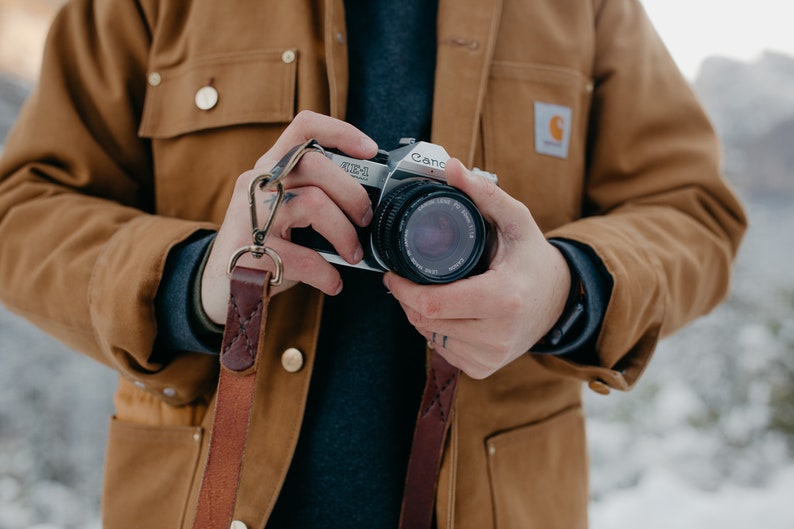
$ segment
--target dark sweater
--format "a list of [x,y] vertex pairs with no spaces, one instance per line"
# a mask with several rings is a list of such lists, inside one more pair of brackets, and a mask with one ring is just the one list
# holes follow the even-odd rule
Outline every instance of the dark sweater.
[[[424,339],[411,327],[396,300],[387,293],[380,274],[346,268],[341,270],[345,287],[339,296],[326,298],[315,367],[306,414],[297,451],[268,528],[393,528],[397,526],[408,455],[424,377]],[[436,49],[435,2],[404,0],[399,3],[368,0],[346,0],[350,79],[347,120],[374,139],[382,149],[394,149],[402,136],[429,140]]]

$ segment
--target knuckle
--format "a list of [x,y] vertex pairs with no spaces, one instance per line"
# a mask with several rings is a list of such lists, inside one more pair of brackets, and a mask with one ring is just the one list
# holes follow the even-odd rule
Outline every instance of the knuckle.
[[418,299],[418,310],[423,317],[430,319],[437,317],[441,310],[441,300],[432,292],[423,292]]
[[410,324],[414,326],[419,332],[430,332],[427,326],[427,319],[418,312],[417,311],[409,309],[405,311]]
[[310,174],[315,174],[320,173],[323,169],[323,164],[326,159],[322,154],[315,152],[309,152],[301,159],[301,163],[302,169],[306,172]]
[[315,210],[325,205],[327,201],[327,197],[321,189],[315,186],[307,186],[301,191],[302,201],[306,209],[311,210]]
[[255,176],[257,172],[256,170],[247,170],[240,174],[237,178],[235,182],[235,192],[239,192],[243,191],[247,193],[250,183]]
[[293,119],[292,124],[293,124],[299,127],[313,120],[316,115],[316,113],[312,111],[308,110],[301,110]]
[[483,194],[487,197],[490,198],[494,197],[500,190],[500,189],[496,183],[486,178],[480,178]]

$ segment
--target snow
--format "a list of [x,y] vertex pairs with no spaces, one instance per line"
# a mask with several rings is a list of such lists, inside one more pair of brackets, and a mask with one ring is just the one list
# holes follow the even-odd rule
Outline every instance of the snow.
[[729,483],[714,492],[702,490],[690,484],[675,473],[660,467],[649,469],[637,485],[632,488],[613,492],[607,501],[594,504],[591,510],[591,527],[609,529],[638,528],[651,529],[688,528],[712,528],[731,529],[736,528],[791,529],[794,525],[794,508],[791,503],[794,490],[794,466],[787,466],[780,470],[765,488],[742,487]]

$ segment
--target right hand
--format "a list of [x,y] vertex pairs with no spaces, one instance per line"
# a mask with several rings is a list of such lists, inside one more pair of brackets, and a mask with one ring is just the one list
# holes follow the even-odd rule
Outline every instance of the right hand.
[[[300,282],[310,285],[329,295],[336,295],[343,289],[340,273],[315,251],[290,242],[290,228],[311,226],[328,240],[343,259],[352,264],[358,263],[363,257],[363,251],[353,224],[363,227],[369,224],[373,214],[370,200],[364,188],[343,170],[320,153],[307,153],[283,182],[286,194],[265,244],[281,256],[284,266],[284,283],[272,290],[273,296]],[[353,126],[337,119],[304,110],[291,122],[273,146],[257,162],[254,168],[238,176],[225,217],[214,243],[202,276],[201,293],[203,308],[211,320],[220,324],[224,324],[230,289],[227,267],[232,256],[238,249],[251,245],[251,223],[248,196],[249,183],[258,176],[268,171],[293,147],[314,137],[323,147],[337,148],[350,156],[365,159],[376,156],[377,148],[375,142]],[[239,265],[257,269],[274,270],[274,265],[267,256],[257,259],[246,253],[238,260]],[[257,193],[257,216],[262,221],[267,218],[275,192]]]

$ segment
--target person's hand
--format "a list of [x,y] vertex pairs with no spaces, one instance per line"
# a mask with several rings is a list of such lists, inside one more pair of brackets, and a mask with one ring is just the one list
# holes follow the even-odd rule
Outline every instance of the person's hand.
[[[359,262],[364,255],[353,224],[365,227],[373,217],[371,203],[364,188],[339,167],[320,153],[307,153],[283,182],[286,192],[283,204],[278,211],[265,245],[275,250],[284,262],[284,284],[272,290],[273,296],[299,282],[306,283],[330,295],[338,294],[342,288],[340,273],[313,249],[305,248],[290,242],[290,228],[311,226],[331,243],[339,255],[351,264]],[[209,318],[217,323],[224,323],[230,288],[227,269],[231,256],[239,249],[252,244],[250,210],[248,204],[249,182],[270,169],[293,147],[314,137],[323,147],[338,148],[352,157],[371,158],[377,153],[377,144],[352,125],[320,114],[304,111],[297,115],[270,150],[259,159],[253,169],[245,172],[238,177],[224,220],[215,240],[202,276],[201,289],[202,305]],[[258,260],[246,253],[237,263],[246,267],[273,270],[275,266],[267,255]],[[257,216],[262,221],[268,217],[275,193],[257,193]]]
[[391,272],[384,275],[384,284],[401,304],[409,320],[445,359],[471,377],[478,379],[485,378],[525,353],[548,332],[561,315],[568,296],[571,282],[570,271],[562,254],[546,240],[526,207],[488,180],[471,173],[455,158],[446,164],[445,175],[448,183],[466,193],[475,203],[495,233],[495,241],[488,270],[481,274],[443,285],[418,285]]

